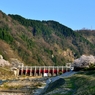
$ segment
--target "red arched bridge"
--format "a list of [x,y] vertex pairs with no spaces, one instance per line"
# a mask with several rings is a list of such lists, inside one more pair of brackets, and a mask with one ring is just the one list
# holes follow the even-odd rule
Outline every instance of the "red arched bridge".
[[61,74],[67,72],[71,70],[71,66],[66,66],[68,65],[64,66],[23,66],[19,67],[19,75],[27,75],[34,76],[39,75],[40,76],[41,75],[46,76],[50,76],[53,75],[51,76]]

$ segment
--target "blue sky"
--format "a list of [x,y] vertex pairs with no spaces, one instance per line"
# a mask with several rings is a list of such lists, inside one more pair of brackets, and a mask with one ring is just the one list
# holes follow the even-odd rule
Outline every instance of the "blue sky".
[[58,22],[71,28],[74,30],[85,28],[88,29],[95,29],[95,0],[0,0],[0,11],[1,9],[4,13],[9,14],[18,14],[26,18],[38,20],[53,20],[58,21]]

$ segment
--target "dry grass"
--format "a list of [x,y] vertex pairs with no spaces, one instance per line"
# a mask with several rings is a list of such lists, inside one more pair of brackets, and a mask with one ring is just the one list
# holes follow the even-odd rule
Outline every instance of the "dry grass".
[[10,67],[0,67],[0,80],[5,80],[3,79],[7,80],[5,79],[11,79],[15,78],[14,74],[10,69]]

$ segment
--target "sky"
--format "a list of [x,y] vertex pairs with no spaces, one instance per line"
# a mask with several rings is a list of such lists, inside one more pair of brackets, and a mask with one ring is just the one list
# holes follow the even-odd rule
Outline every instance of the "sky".
[[85,28],[86,29],[95,29],[95,0],[0,0],[0,10],[7,14],[17,14],[29,19],[38,20],[42,20],[40,21],[45,20],[53,20],[58,22],[73,29],[73,30],[77,30]]

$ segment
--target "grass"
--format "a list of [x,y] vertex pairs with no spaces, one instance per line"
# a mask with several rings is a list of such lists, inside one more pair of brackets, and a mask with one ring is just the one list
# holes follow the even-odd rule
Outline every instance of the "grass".
[[[61,83],[61,84],[62,85],[58,86],[59,83],[57,83],[62,81],[58,81],[55,85],[55,83],[51,84],[53,85],[48,88],[53,90],[48,90],[48,93],[53,92],[55,91],[56,93],[48,94],[51,95],[95,95],[95,70],[91,70],[89,71],[81,71],[78,73],[70,77],[64,79],[65,81],[65,83]],[[60,92],[56,92],[56,90],[57,90],[60,89],[62,89],[58,91]]]
[[46,91],[45,93],[47,93],[54,90],[54,89],[58,90],[56,89],[59,88],[63,83],[64,85],[64,80],[62,79],[60,79],[54,82],[49,84],[49,86]]
[[19,89],[23,87],[24,86],[18,85],[14,86],[10,86],[6,83],[5,83],[2,88],[5,89],[9,89],[7,90],[12,89]]
[[70,78],[73,80],[75,85],[76,85],[76,88],[75,95],[95,95],[95,70],[91,71],[87,71],[81,72]]
[[[72,87],[73,91],[73,95],[95,95],[95,70],[91,70],[93,71],[82,71],[77,74],[76,74],[69,78],[71,81],[70,85],[71,84],[74,86]],[[69,95],[69,91],[67,94],[63,94],[65,95]],[[70,95],[72,95],[71,93]]]

